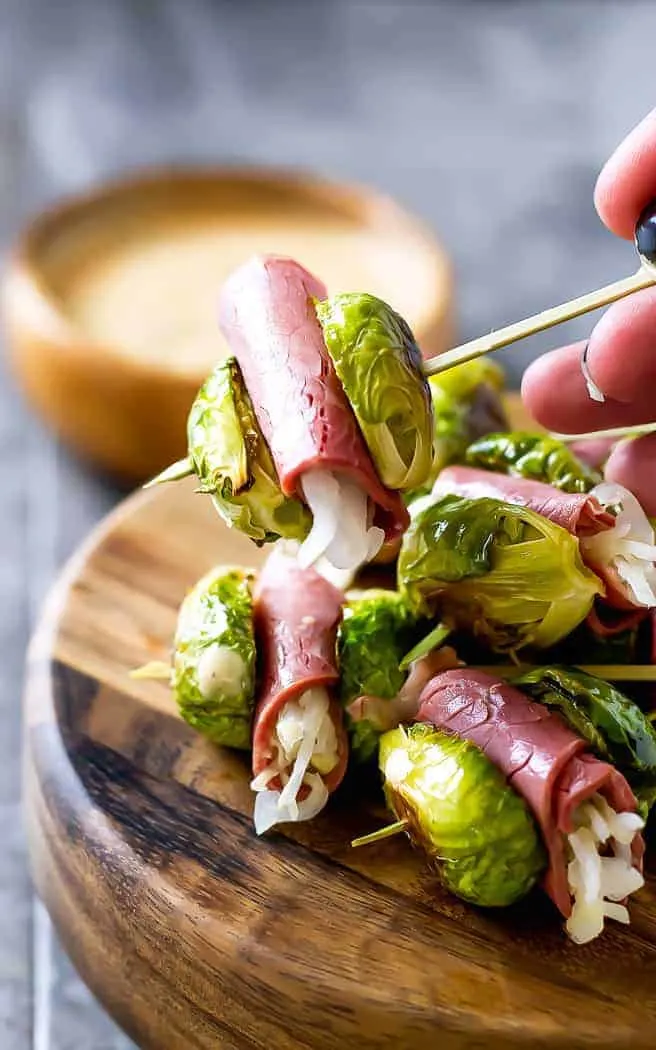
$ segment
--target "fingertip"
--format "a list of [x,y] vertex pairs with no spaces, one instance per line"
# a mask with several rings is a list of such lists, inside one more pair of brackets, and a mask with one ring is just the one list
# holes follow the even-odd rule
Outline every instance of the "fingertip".
[[[588,353],[588,366],[593,379],[607,397],[603,402],[592,400],[587,388],[581,365],[584,343],[578,343],[544,354],[529,366],[524,375],[521,388],[524,404],[537,423],[550,430],[566,434],[584,433],[652,421],[655,416],[653,385],[649,379],[650,358],[646,363],[643,357],[636,359],[630,370],[638,391],[635,399],[625,402],[615,398],[600,377],[610,379],[612,375],[600,372],[598,357]],[[623,365],[629,370],[626,357]]]
[[585,384],[579,365],[585,343],[579,343],[543,354],[527,368],[522,379],[521,393],[525,406],[539,424],[549,429],[571,432],[576,429],[576,413],[571,409],[587,399]]
[[547,352],[528,365],[522,377],[521,386],[521,396],[526,406],[540,423],[545,407],[545,394],[547,394],[547,405],[549,388],[551,380],[551,363],[555,352]]
[[539,416],[542,406],[541,400],[544,387],[548,380],[549,365],[547,360],[551,355],[546,353],[527,366],[522,376],[521,385],[521,396],[524,404],[539,422]]
[[521,398],[530,415],[541,425],[548,426],[548,421],[550,401],[550,367],[549,358],[553,355],[546,353],[529,365],[522,376],[521,385]]
[[598,177],[594,192],[594,204],[602,221],[614,234],[629,240],[633,239],[636,223],[643,209],[656,195],[656,109],[654,109],[626,136],[605,164]]
[[594,438],[570,442],[569,448],[580,459],[593,469],[600,470],[603,468],[614,446],[614,439],[604,438]]
[[605,395],[617,402],[638,404],[644,402],[646,392],[650,402],[656,370],[656,288],[647,288],[612,305],[597,323],[590,336],[587,359],[591,375]]
[[613,233],[627,240],[632,238],[634,230],[635,219],[631,222],[623,205],[623,191],[620,186],[618,194],[616,167],[613,156],[605,164],[597,179],[594,190],[593,197],[595,208],[603,224]]
[[635,495],[648,516],[656,518],[656,433],[637,438],[624,440],[616,444],[609,457],[604,470],[605,479],[622,485]]

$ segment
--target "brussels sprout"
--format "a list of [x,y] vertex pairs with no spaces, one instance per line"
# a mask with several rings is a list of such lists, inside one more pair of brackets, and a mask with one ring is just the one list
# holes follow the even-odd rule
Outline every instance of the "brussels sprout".
[[601,475],[578,458],[565,443],[544,434],[514,431],[507,433],[491,433],[473,442],[466,451],[465,461],[468,465],[500,473],[542,481],[568,493],[587,493],[602,480]]
[[441,880],[449,890],[466,901],[485,907],[507,907],[527,894],[546,868],[546,856],[537,828],[525,802],[506,781],[502,774],[474,744],[424,724],[389,731],[380,739],[379,762],[387,801],[397,818],[408,820],[408,835],[436,864]]
[[504,373],[497,363],[483,357],[470,361],[429,378],[429,386],[433,404],[434,424],[434,454],[433,465],[425,489],[430,488],[442,469],[453,463],[463,461],[466,449],[474,440],[492,431],[507,429],[509,425],[500,396],[504,386]]
[[[345,709],[357,698],[365,695],[391,701],[398,695],[406,679],[406,673],[399,666],[404,656],[420,638],[422,631],[417,618],[397,592],[371,589],[347,600],[344,606],[343,618],[338,631],[338,664],[340,671],[340,698]],[[366,762],[375,756],[381,730],[367,717],[354,720],[346,710],[346,720],[351,742],[351,755],[356,761]]]
[[180,609],[175,639],[175,650],[173,662],[173,688],[181,714],[192,726],[216,743],[239,749],[251,749],[251,720],[254,703],[256,654],[253,627],[252,574],[241,569],[219,566],[203,577],[186,597]]
[[196,474],[200,482],[200,491],[211,494],[214,505],[226,523],[244,533],[259,546],[282,538],[303,540],[310,530],[311,518],[307,508],[299,501],[283,494],[271,456],[258,424],[236,359],[229,358],[217,366],[200,390],[190,410],[187,427],[189,458],[172,466],[153,482],[174,480],[189,474]]
[[348,293],[315,303],[327,347],[336,371],[355,414],[382,483],[391,489],[407,491],[423,485],[430,473],[433,456],[433,417],[429,387],[423,375],[421,354],[410,329],[402,317],[383,301],[369,294]]
[[596,595],[604,593],[598,577],[581,562],[577,539],[556,524],[523,507],[488,498],[478,499],[448,496],[433,502],[430,496],[416,502],[410,527],[403,538],[397,569],[399,591],[418,614],[437,615],[453,629],[468,631],[495,651],[512,653],[528,645],[546,649],[564,637],[586,618]]
[[558,711],[576,733],[587,741],[599,757],[612,763],[623,773],[639,800],[649,808],[656,794],[656,731],[639,707],[630,699],[608,682],[574,668],[556,667],[536,668],[515,679],[513,683],[538,702]]
[[431,391],[439,390],[447,394],[457,402],[470,402],[482,385],[486,385],[492,390],[498,393],[502,392],[505,386],[505,378],[503,370],[500,365],[491,358],[486,356],[481,356],[430,377]]

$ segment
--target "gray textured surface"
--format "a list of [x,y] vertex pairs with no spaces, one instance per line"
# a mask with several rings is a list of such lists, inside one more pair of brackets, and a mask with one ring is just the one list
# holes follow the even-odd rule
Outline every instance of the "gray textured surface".
[[[656,37],[656,4],[616,0],[545,2],[359,3],[226,0],[113,0],[0,0],[0,236],[5,242],[28,212],[50,198],[128,166],[175,158],[283,162],[376,182],[422,214],[440,233],[457,262],[462,336],[471,336],[622,275],[633,267],[632,251],[605,232],[594,215],[591,194],[596,172],[615,143],[654,103],[653,42]],[[0,582],[5,612],[0,619],[0,831],[4,848],[0,857],[0,1047],[4,1050],[123,1050],[130,1045],[97,1008],[51,939],[46,917],[33,904],[25,868],[19,813],[19,702],[23,649],[44,589],[66,554],[119,495],[63,454],[20,405],[4,372],[0,372]],[[526,359],[554,342],[550,334],[506,356],[516,375]],[[562,340],[578,337],[588,325],[581,320],[559,334]]]

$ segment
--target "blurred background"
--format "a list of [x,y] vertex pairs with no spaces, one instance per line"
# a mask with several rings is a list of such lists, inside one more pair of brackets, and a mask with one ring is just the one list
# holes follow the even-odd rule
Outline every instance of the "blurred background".
[[[40,207],[137,166],[176,162],[274,164],[364,182],[390,194],[431,227],[455,266],[458,337],[469,338],[629,273],[636,266],[631,246],[614,240],[595,216],[591,197],[597,172],[618,141],[654,105],[653,42],[656,38],[656,6],[648,0],[566,0],[550,2],[350,2],[343,0],[0,0],[0,235],[6,251],[28,218]],[[121,496],[120,489],[66,452],[24,403],[3,362],[0,380],[0,574],[5,613],[0,619],[0,915],[0,1046],[5,1050],[123,1050],[131,1045],[109,1022],[71,971],[29,886],[20,820],[20,700],[25,646],[46,587],[83,535]],[[509,351],[502,358],[516,383],[527,360],[549,347],[582,336],[592,321],[585,319]]]

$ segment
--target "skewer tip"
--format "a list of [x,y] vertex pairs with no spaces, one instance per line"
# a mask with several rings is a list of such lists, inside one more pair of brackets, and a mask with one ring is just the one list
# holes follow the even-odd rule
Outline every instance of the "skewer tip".
[[403,819],[386,826],[376,831],[352,840],[351,845],[352,848],[373,844],[401,833],[408,827],[408,821]]

